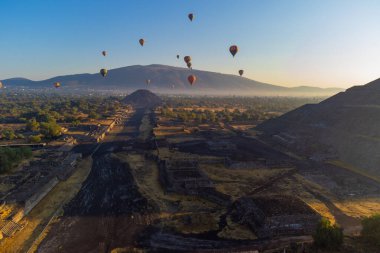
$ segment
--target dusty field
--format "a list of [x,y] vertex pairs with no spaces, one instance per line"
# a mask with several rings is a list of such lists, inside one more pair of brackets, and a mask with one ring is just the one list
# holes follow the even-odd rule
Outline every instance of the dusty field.
[[224,165],[220,164],[218,165],[202,165],[201,167],[208,176],[215,184],[217,190],[225,194],[230,195],[234,199],[244,196],[250,195],[253,190],[272,178],[274,178],[290,170],[288,169],[271,169],[273,170],[265,169],[227,169]]

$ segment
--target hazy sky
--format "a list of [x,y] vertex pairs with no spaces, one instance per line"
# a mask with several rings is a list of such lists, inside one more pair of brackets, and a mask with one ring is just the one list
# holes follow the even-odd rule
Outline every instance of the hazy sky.
[[[247,77],[264,82],[287,86],[310,85],[324,87],[347,87],[366,83],[380,77],[380,0],[374,0],[114,0],[0,0],[0,80],[12,77],[23,77],[38,80],[58,75],[81,73],[96,73],[101,67],[112,68],[138,64],[145,65],[154,63],[185,67],[183,60],[177,60],[176,55],[192,55],[194,68],[205,70],[236,74],[239,69],[244,69]],[[241,50],[235,58],[230,57],[228,49],[231,44],[237,44]],[[188,12],[194,12],[195,18],[191,24],[187,17]],[[146,39],[146,45],[142,48],[138,43],[139,38]],[[105,58],[101,56],[101,50],[107,50],[110,55]]]

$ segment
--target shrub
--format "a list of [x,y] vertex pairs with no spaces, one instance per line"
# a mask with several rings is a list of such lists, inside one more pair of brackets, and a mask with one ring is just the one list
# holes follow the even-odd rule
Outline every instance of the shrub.
[[321,249],[336,250],[340,248],[343,242],[343,232],[341,228],[336,225],[332,225],[330,221],[327,219],[323,218],[319,223],[317,227],[316,231],[313,236],[314,240],[314,244],[316,247]]
[[380,214],[378,214],[362,219],[362,224],[363,228],[361,234],[364,240],[373,245],[380,247]]

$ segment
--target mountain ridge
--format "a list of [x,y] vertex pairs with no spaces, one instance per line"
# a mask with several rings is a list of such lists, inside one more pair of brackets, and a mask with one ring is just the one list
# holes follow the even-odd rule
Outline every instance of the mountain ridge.
[[[260,82],[236,75],[200,70],[191,70],[184,68],[157,64],[145,65],[135,65],[124,67],[115,68],[108,71],[108,75],[104,78],[98,73],[93,74],[88,73],[65,75],[58,76],[43,80],[35,81],[23,78],[14,78],[3,80],[4,84],[9,87],[44,88],[49,88],[55,82],[61,82],[63,90],[66,87],[72,88],[91,89],[109,89],[132,90],[146,88],[146,79],[152,80],[149,88],[156,92],[181,93],[193,93],[202,92],[218,94],[242,94],[246,95],[250,92],[254,95],[319,95],[332,95],[343,90],[339,88],[322,88],[309,86],[287,87]],[[194,86],[190,86],[187,81],[187,76],[191,74],[197,75],[197,81]]]

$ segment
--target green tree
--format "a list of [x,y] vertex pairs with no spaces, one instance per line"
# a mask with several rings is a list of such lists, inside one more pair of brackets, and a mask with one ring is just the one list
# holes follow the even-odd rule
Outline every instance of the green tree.
[[40,124],[35,120],[37,119],[33,118],[29,120],[28,120],[26,124],[26,129],[30,131],[38,131],[40,126]]
[[29,136],[29,141],[32,143],[40,143],[41,141],[41,137],[39,135],[35,135],[33,136]]
[[361,234],[362,238],[373,245],[380,247],[380,214],[377,214],[363,219],[362,222],[362,226],[363,228]]
[[15,132],[11,129],[6,129],[8,130],[4,130],[2,133],[2,138],[6,139],[7,140],[12,140],[16,138],[16,136]]
[[332,225],[330,221],[326,218],[322,218],[320,222],[319,222],[316,230],[313,236],[314,240],[314,244],[317,248],[322,249],[334,250],[338,250],[341,246],[343,242],[343,232],[341,228],[336,225]]
[[61,135],[61,127],[56,123],[52,121],[50,122],[42,122],[40,125],[40,129],[42,134],[47,138],[51,138],[56,137],[60,135]]

